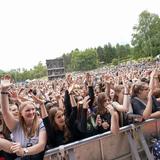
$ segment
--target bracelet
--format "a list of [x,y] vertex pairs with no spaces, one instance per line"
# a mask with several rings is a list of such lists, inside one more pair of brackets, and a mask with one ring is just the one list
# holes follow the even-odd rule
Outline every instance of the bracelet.
[[124,93],[124,95],[129,95],[129,93]]
[[8,95],[10,93],[6,92],[3,92],[2,90],[1,94],[4,95]]

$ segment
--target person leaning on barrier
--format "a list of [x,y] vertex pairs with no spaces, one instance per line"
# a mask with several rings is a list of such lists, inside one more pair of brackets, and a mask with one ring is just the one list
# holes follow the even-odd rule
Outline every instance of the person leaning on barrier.
[[125,125],[128,125],[127,118],[127,112],[128,114],[131,110],[130,98],[130,94],[128,88],[128,86],[127,85],[123,86],[125,85],[118,85],[114,87],[114,95],[112,104],[115,110],[117,110],[119,114],[120,120],[120,125],[121,127]]
[[[42,120],[37,116],[35,110],[35,106],[32,102],[28,101],[21,103],[20,107],[19,108],[19,119],[16,119],[11,113],[9,109],[9,103],[8,96],[9,92],[8,92],[10,84],[6,84],[8,85],[1,85],[1,100],[2,112],[4,119],[5,122],[8,128],[11,132],[11,137],[12,141],[9,141],[5,139],[0,138],[0,149],[6,152],[7,158],[8,159],[12,160],[13,159],[25,159],[30,158],[34,160],[43,160],[44,155],[44,151],[46,144],[46,131],[43,124]],[[5,75],[4,79],[8,79],[10,82],[10,77]]]
[[153,97],[154,81],[154,80],[157,77],[153,77],[156,76],[155,72],[153,71],[150,76],[150,81],[149,85],[145,82],[138,82],[133,85],[132,89],[132,93],[131,102],[133,110],[133,113],[136,114],[142,115],[144,119],[153,118],[160,118],[160,106],[158,102],[154,96]]
[[100,92],[102,93],[99,93],[97,101],[97,109],[96,114],[99,115],[99,123],[98,125],[102,126],[102,130],[101,131],[102,133],[106,131],[107,131],[111,130],[110,131],[115,134],[118,133],[119,129],[119,117],[117,111],[115,110],[114,109],[111,103],[110,98],[105,92]]

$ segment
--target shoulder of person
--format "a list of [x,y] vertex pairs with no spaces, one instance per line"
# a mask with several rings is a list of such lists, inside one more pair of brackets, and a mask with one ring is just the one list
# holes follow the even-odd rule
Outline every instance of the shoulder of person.
[[39,128],[40,129],[45,128],[44,125],[43,120],[41,118],[38,120]]

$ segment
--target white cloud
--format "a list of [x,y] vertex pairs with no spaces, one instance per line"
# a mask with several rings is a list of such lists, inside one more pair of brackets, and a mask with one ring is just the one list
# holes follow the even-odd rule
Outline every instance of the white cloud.
[[91,47],[103,46],[103,45],[111,41],[111,44],[122,43],[130,43],[131,38],[132,28],[137,23],[138,16],[143,10],[147,10],[153,13],[160,14],[159,5],[159,0],[82,0],[48,0],[44,1],[40,0],[6,0],[0,2],[0,69],[6,70],[20,68],[31,68],[41,60],[44,64],[46,59],[50,59],[58,57],[65,53],[67,53],[76,48],[83,49]]

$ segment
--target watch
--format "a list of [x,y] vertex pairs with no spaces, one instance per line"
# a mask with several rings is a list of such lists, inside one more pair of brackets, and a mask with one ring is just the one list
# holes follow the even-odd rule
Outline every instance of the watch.
[[28,150],[27,148],[24,148],[24,155],[22,156],[27,156],[29,151]]

